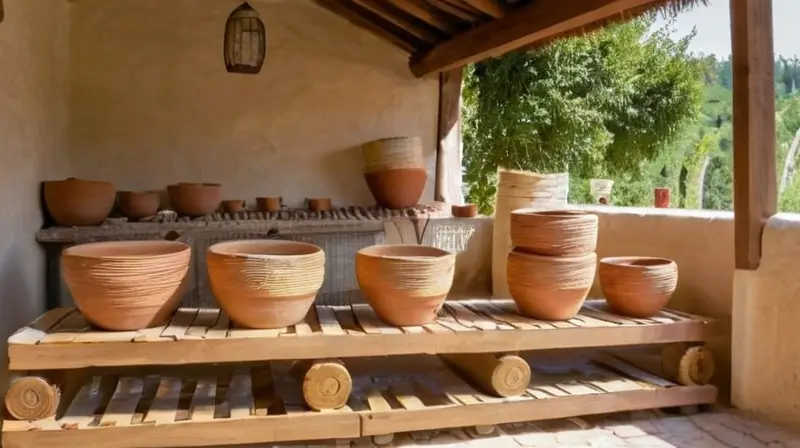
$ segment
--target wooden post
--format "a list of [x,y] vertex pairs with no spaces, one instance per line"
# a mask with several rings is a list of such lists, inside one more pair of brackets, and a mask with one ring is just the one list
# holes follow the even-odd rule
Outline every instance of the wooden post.
[[461,67],[440,73],[439,96],[439,106],[437,144],[434,201],[449,202],[448,185],[448,155],[459,152],[460,146],[460,99],[463,74]]
[[774,62],[772,8],[772,0],[730,0],[731,16],[733,83],[734,193],[736,269],[754,270],[759,266],[761,255],[761,235],[767,220],[777,212],[777,190],[776,165]]

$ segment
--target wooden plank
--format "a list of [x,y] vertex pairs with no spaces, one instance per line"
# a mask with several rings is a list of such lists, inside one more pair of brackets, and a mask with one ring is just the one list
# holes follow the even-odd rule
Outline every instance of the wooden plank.
[[344,335],[345,333],[340,325],[333,308],[325,306],[316,306],[317,316],[319,321],[322,333],[326,335]]
[[370,11],[365,10],[347,2],[343,2],[340,0],[315,0],[315,2],[331,12],[372,33],[378,37],[404,50],[409,53],[413,53],[424,45],[424,42],[395,25],[384,20]]
[[72,341],[80,334],[90,329],[89,324],[80,312],[69,313],[69,314],[58,322],[49,330],[47,335],[40,341],[40,344],[59,344],[68,343]]
[[230,417],[234,419],[249,418],[252,414],[254,403],[252,392],[252,381],[249,370],[242,368],[235,373],[228,388],[227,400],[230,407]]
[[560,0],[537,0],[521,7],[501,19],[486,22],[437,45],[433,48],[412,58],[411,71],[418,77],[459,67],[480,61],[489,57],[496,57],[513,50],[548,40],[599,21],[614,18],[629,10],[657,3],[661,0],[584,0],[580,2],[564,2]]
[[127,426],[131,425],[131,421],[137,405],[143,391],[144,384],[142,378],[126,377],[122,377],[119,381],[108,405],[99,423],[99,427],[114,426]]
[[213,420],[215,411],[215,400],[217,388],[217,377],[206,377],[198,380],[196,388],[194,392],[190,406],[191,412],[191,420],[200,422]]
[[176,422],[176,414],[181,393],[182,382],[180,378],[170,377],[163,377],[160,381],[155,397],[143,421],[147,423],[161,424]]
[[206,332],[205,337],[207,339],[222,339],[226,338],[229,332],[231,324],[230,320],[226,313],[225,314],[222,310],[215,324]]
[[403,334],[402,330],[396,327],[391,326],[381,321],[370,306],[366,304],[352,304],[351,306],[354,314],[359,324],[366,334]]
[[205,338],[207,333],[216,323],[219,318],[220,313],[220,309],[200,309],[191,325],[187,331],[184,337],[190,339],[201,339]]
[[352,0],[358,5],[368,10],[420,40],[429,43],[434,43],[441,39],[433,32],[413,19],[411,20],[394,11],[384,2],[376,2],[368,0]]
[[161,335],[162,338],[177,340],[183,339],[199,311],[198,309],[180,308],[182,309],[177,310],[174,316],[168,325],[164,330]]
[[48,331],[59,323],[65,318],[71,314],[78,311],[73,308],[57,308],[44,313],[27,326],[20,329],[7,339],[9,344],[35,344],[39,342],[46,336]]
[[459,323],[477,328],[481,330],[488,331],[497,330],[497,323],[479,314],[475,313],[462,304],[457,302],[446,302],[445,307],[449,309]]
[[97,375],[81,388],[69,406],[65,413],[59,421],[64,429],[74,429],[85,428],[94,418],[94,412],[99,405],[102,395],[100,389],[102,378]]
[[449,34],[455,33],[458,29],[456,24],[449,20],[444,16],[431,8],[423,1],[415,0],[389,0],[389,2],[406,13],[413,16],[431,26]]
[[504,17],[506,13],[505,8],[498,0],[463,0],[467,3],[474,8],[496,19]]
[[593,357],[593,360],[637,380],[663,388],[675,387],[677,384],[668,380],[659,377],[629,364],[609,354],[600,354]]
[[778,203],[776,161],[776,136],[772,0],[731,0],[731,24],[733,89],[734,201],[735,247],[736,269],[753,270],[758,268],[761,257],[762,233],[768,219],[776,213]]

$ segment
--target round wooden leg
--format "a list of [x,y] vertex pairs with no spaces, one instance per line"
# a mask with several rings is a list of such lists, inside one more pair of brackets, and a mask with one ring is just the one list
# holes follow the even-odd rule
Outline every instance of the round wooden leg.
[[444,354],[439,357],[482,389],[486,393],[501,397],[509,397],[521,395],[527,390],[531,377],[531,369],[527,362],[520,357],[512,354],[501,354],[482,353],[478,354]]
[[676,344],[664,347],[662,351],[662,371],[670,378],[676,381],[680,384],[688,386],[693,385],[707,385],[713,376],[715,369],[715,363],[711,350],[703,346],[696,346],[688,347],[682,344]]
[[392,443],[394,438],[394,434],[392,433],[393,434],[378,435],[372,436],[372,440],[375,445],[381,446],[388,445]]
[[312,409],[317,411],[342,408],[347,402],[353,389],[352,379],[344,363],[338,360],[318,360],[314,361],[302,361],[295,364],[292,369],[293,375],[302,386],[302,394],[307,405]]
[[12,381],[5,397],[5,407],[8,414],[13,418],[19,420],[39,420],[55,415],[60,399],[60,391],[58,387],[49,383],[46,379],[37,376],[18,377]]

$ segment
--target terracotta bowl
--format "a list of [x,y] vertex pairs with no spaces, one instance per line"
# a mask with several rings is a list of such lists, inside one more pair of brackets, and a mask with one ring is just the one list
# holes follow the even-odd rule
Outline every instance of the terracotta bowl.
[[522,209],[511,212],[510,221],[510,233],[513,247],[519,251],[542,255],[557,256],[575,256],[584,255],[595,251],[597,246],[598,230],[598,215],[576,210],[563,210],[539,211],[528,209]]
[[307,206],[310,211],[327,211],[331,210],[332,206],[332,202],[331,202],[330,198],[307,198]]
[[117,194],[119,209],[123,216],[132,219],[140,219],[155,216],[160,205],[160,193],[155,191],[149,192],[120,191]]
[[646,318],[656,314],[666,307],[677,286],[678,276],[678,268],[675,262],[668,259],[652,257],[613,257],[600,259],[599,278],[602,291],[611,310],[616,313],[625,316]]
[[210,183],[180,183],[169,185],[167,189],[170,205],[175,212],[183,216],[198,217],[210,214],[216,212],[220,207],[222,201],[221,196],[221,185]]
[[566,320],[575,316],[581,308],[592,285],[596,271],[597,259],[595,253],[572,257],[554,257],[532,254],[514,250],[508,255],[507,276],[509,290],[521,314],[537,319],[548,320]]
[[282,197],[256,197],[257,205],[257,210],[261,212],[278,212],[282,210]]
[[86,180],[72,178],[64,180],[44,182],[44,192],[46,207],[58,225],[63,226],[96,226],[102,224],[113,208],[116,198],[116,192],[114,184],[107,182]]
[[167,322],[180,303],[187,284],[191,250],[189,245],[175,241],[119,241],[82,244],[65,249],[61,257],[62,274],[78,308],[89,322],[98,327],[109,330],[122,331],[136,330],[161,325]]
[[246,204],[244,200],[223,200],[222,203],[222,211],[229,213],[236,213],[241,212],[246,210]]
[[325,267],[325,254],[320,247],[302,242],[275,240],[240,240],[220,243],[210,246],[206,254],[207,269],[212,290],[220,306],[238,326],[249,328],[281,328],[303,321],[324,281]]
[[477,205],[470,203],[471,204],[457,205],[452,205],[451,209],[453,217],[464,218],[472,218],[477,216],[478,212]]
[[377,172],[364,173],[368,186],[378,205],[390,209],[401,209],[416,206],[419,202],[427,181],[427,173],[425,169],[419,168],[403,168]]
[[376,245],[360,250],[356,256],[356,275],[361,290],[379,318],[385,322],[397,326],[412,326],[428,324],[434,321],[448,294],[453,282],[455,263],[455,255],[447,251],[429,246],[409,245]]

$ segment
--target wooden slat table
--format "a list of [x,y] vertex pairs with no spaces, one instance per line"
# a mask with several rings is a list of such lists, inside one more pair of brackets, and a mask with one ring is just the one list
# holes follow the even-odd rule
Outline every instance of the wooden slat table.
[[282,329],[256,330],[238,328],[219,310],[181,308],[167,325],[139,331],[109,332],[93,329],[78,311],[71,309],[53,309],[8,339],[9,369],[17,371],[119,366],[163,365],[378,356],[391,355],[496,352],[589,347],[599,347],[705,341],[713,329],[712,320],[672,310],[666,310],[649,319],[624,318],[608,312],[603,301],[588,301],[577,317],[566,321],[548,323],[518,315],[513,300],[475,300],[447,301],[436,322],[422,327],[394,327],[382,323],[367,304],[356,304],[346,307],[316,306],[303,322]]

